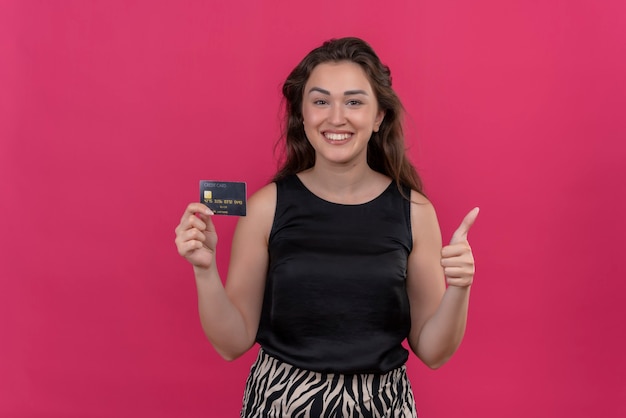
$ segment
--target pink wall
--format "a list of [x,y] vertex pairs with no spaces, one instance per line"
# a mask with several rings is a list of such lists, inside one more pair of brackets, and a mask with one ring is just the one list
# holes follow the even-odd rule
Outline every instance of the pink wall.
[[[190,267],[176,254],[173,230],[187,202],[197,199],[198,179],[246,180],[251,192],[263,185],[276,169],[271,147],[278,135],[279,86],[289,71],[306,52],[327,38],[354,35],[366,38],[392,68],[395,85],[408,110],[411,151],[438,211],[445,241],[470,207],[481,205],[481,215],[470,234],[478,264],[467,336],[459,352],[443,369],[433,372],[411,359],[409,367],[421,417],[614,417],[626,415],[625,272],[626,50],[626,3],[619,1],[508,0],[387,2],[360,0],[301,2],[287,1],[65,1],[3,0],[0,13],[0,417],[231,417],[237,414],[253,352],[231,364],[221,361],[204,338],[197,318],[194,283]],[[220,266],[225,274],[234,219],[220,217]]]

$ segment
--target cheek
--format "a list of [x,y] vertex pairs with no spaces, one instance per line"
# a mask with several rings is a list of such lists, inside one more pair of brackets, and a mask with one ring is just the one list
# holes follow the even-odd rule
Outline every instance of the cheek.
[[310,140],[310,136],[315,130],[315,125],[314,118],[311,112],[305,107],[304,107],[302,111],[303,123],[304,132],[308,140]]
[[319,117],[316,112],[313,111],[310,107],[304,106],[302,112],[303,119],[304,123],[305,126],[309,126],[314,125],[319,118]]
[[372,128],[375,124],[375,119],[376,115],[373,115],[369,112],[360,112],[354,114],[352,119],[355,124],[363,128],[368,128],[366,129]]

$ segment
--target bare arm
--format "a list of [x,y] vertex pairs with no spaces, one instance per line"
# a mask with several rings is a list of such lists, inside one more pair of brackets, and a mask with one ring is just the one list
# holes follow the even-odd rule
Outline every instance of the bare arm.
[[407,287],[411,305],[412,326],[408,341],[413,352],[427,365],[432,368],[437,368],[446,363],[458,348],[464,335],[466,326],[470,289],[474,272],[474,263],[467,237],[467,232],[477,215],[477,209],[470,212],[448,246],[442,248],[441,234],[434,208],[423,196],[413,192],[412,199],[419,204],[412,204],[411,219],[413,230],[413,250],[409,258]]
[[242,355],[254,344],[261,312],[268,261],[268,240],[275,209],[276,197],[275,184],[270,184],[259,191],[249,199],[247,216],[240,218],[234,234],[228,274],[225,286],[222,284],[215,261],[217,238],[210,214],[203,213],[206,207],[198,203],[190,204],[178,228],[176,241],[179,252],[193,264],[198,294],[199,315],[204,332],[218,353],[227,360],[232,360]]

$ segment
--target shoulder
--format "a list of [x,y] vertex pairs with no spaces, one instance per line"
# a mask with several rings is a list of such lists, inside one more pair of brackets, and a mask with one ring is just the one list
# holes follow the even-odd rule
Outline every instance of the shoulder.
[[412,216],[414,214],[418,218],[435,216],[435,211],[434,207],[430,201],[422,194],[414,190],[411,190],[410,198],[411,204],[410,203]]
[[238,224],[238,228],[248,231],[254,231],[268,237],[273,222],[276,205],[276,197],[277,193],[276,184],[273,182],[264,186],[258,190],[248,199],[247,204],[246,216],[241,217]]
[[414,244],[418,246],[427,242],[436,244],[441,242],[440,229],[438,220],[434,206],[424,195],[412,189],[410,208],[412,232]]
[[248,201],[249,205],[261,206],[265,206],[276,202],[276,192],[277,188],[275,182],[271,182],[258,190],[252,194]]
[[248,208],[247,213],[253,217],[262,217],[273,216],[275,210],[277,198],[277,190],[276,183],[271,182],[258,190],[249,198],[247,204]]

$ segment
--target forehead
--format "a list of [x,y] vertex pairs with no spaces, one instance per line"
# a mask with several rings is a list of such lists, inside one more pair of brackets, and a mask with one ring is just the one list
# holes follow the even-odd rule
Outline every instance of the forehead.
[[361,66],[355,63],[348,61],[341,61],[339,62],[330,62],[319,64],[312,71],[307,81],[305,89],[307,92],[312,87],[320,87],[331,92],[341,92],[355,89],[359,89],[371,92],[372,88],[368,78]]

